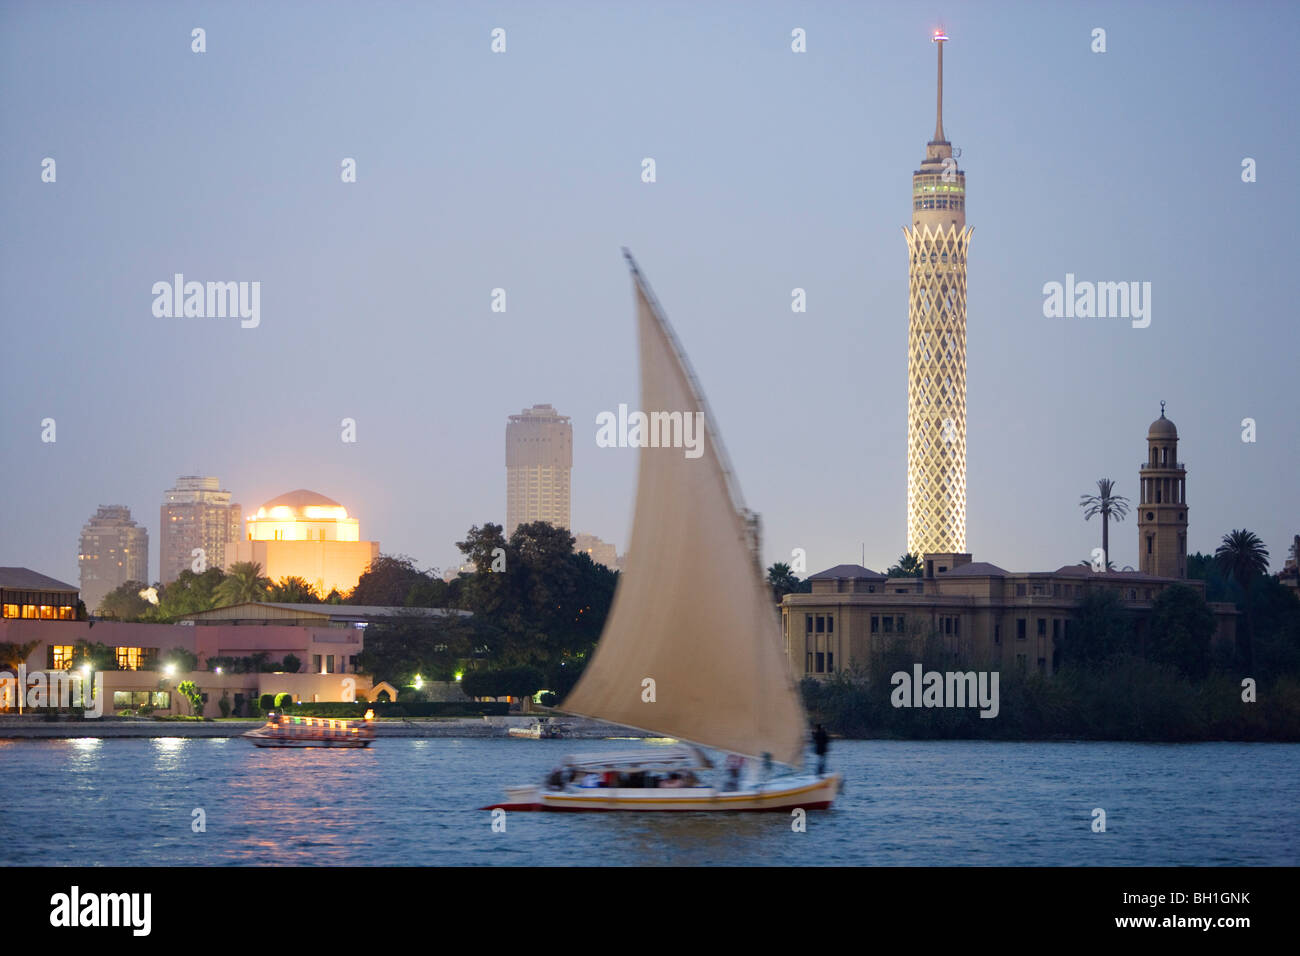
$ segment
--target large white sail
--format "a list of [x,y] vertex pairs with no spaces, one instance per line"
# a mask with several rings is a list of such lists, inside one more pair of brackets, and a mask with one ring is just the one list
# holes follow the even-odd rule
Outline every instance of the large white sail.
[[769,752],[776,762],[799,767],[807,731],[805,715],[787,664],[772,597],[752,548],[740,498],[709,410],[661,309],[628,254],[635,286],[642,376],[642,413],[651,414],[679,413],[678,420],[704,421],[704,433],[699,448],[641,446],[635,515],[626,563],[605,629],[582,678],[562,706],[564,710],[755,757]]

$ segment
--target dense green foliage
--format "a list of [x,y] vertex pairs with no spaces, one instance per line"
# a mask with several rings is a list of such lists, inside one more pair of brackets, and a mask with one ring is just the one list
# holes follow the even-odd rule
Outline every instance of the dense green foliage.
[[481,669],[465,674],[462,683],[462,689],[466,695],[477,698],[510,696],[519,698],[530,697],[544,687],[545,675],[541,669],[527,665],[494,669]]
[[[1068,670],[1052,678],[1003,671],[1000,676],[998,717],[981,719],[978,708],[894,708],[890,701],[892,672],[887,665],[868,675],[838,675],[826,681],[805,680],[801,689],[813,720],[825,724],[831,732],[850,737],[1143,740],[1164,741],[1221,740],[1300,740],[1300,678],[1286,677],[1260,687],[1258,703],[1243,703],[1240,680],[1223,674],[1193,682],[1170,667],[1124,653],[1099,666]],[[911,671],[916,655],[908,651],[896,660],[896,670]],[[954,669],[949,658],[926,663],[926,669]]]
[[410,606],[448,607],[472,612],[472,616],[450,615],[441,619],[374,624],[367,629],[364,651],[358,657],[358,669],[374,678],[409,688],[417,674],[425,680],[448,681],[461,672],[472,687],[476,670],[501,671],[529,666],[543,675],[538,686],[564,693],[571,687],[599,637],[613,597],[618,574],[573,551],[573,538],[567,531],[541,522],[521,525],[507,541],[500,525],[473,526],[458,547],[473,570],[448,583],[415,568],[408,558],[377,559],[352,595],[364,597],[364,603],[380,599]]
[[257,652],[251,655],[238,657],[230,656],[210,657],[206,659],[206,666],[209,671],[213,671],[220,667],[224,673],[272,673],[281,671],[296,672],[296,668],[291,670],[288,665],[289,658],[294,656],[289,654],[283,663],[270,660],[269,652]]

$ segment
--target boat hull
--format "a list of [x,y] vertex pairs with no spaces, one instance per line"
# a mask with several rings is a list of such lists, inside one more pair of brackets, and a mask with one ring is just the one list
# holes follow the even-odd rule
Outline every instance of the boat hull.
[[345,749],[360,749],[368,747],[371,743],[372,739],[348,740],[321,740],[299,739],[284,739],[249,737],[250,742],[255,746],[263,748],[303,748],[307,747]]
[[522,811],[580,812],[772,812],[778,811],[828,809],[841,789],[842,778],[839,773],[817,776],[800,776],[771,782],[761,787],[724,792],[708,787],[683,789],[577,788],[554,790],[538,787],[507,787],[507,801],[480,808]]

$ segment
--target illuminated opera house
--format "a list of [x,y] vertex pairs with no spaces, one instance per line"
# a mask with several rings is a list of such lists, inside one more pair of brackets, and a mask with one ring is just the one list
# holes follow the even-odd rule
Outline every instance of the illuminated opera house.
[[300,489],[280,496],[262,505],[247,519],[245,539],[226,545],[226,568],[236,562],[257,562],[265,575],[275,582],[288,575],[302,578],[323,597],[336,588],[342,595],[351,590],[379,551],[379,542],[360,540],[359,522],[338,502],[311,491]]

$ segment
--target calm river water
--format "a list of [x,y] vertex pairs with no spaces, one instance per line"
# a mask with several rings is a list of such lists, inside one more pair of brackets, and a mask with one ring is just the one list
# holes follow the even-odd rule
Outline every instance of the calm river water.
[[[129,865],[320,864],[338,865],[703,864],[780,865],[1297,865],[1300,851],[1300,745],[834,741],[830,762],[846,774],[847,789],[832,811],[809,813],[806,833],[796,833],[785,814],[708,815],[509,814],[505,833],[492,831],[490,814],[474,808],[500,799],[502,784],[534,781],[567,753],[656,745],[624,741],[545,741],[494,739],[381,739],[368,751],[260,750],[239,739],[0,740],[0,862],[10,865]],[[1106,811],[1106,833],[1092,832],[1093,808]],[[194,809],[206,814],[206,832],[192,832]]]

